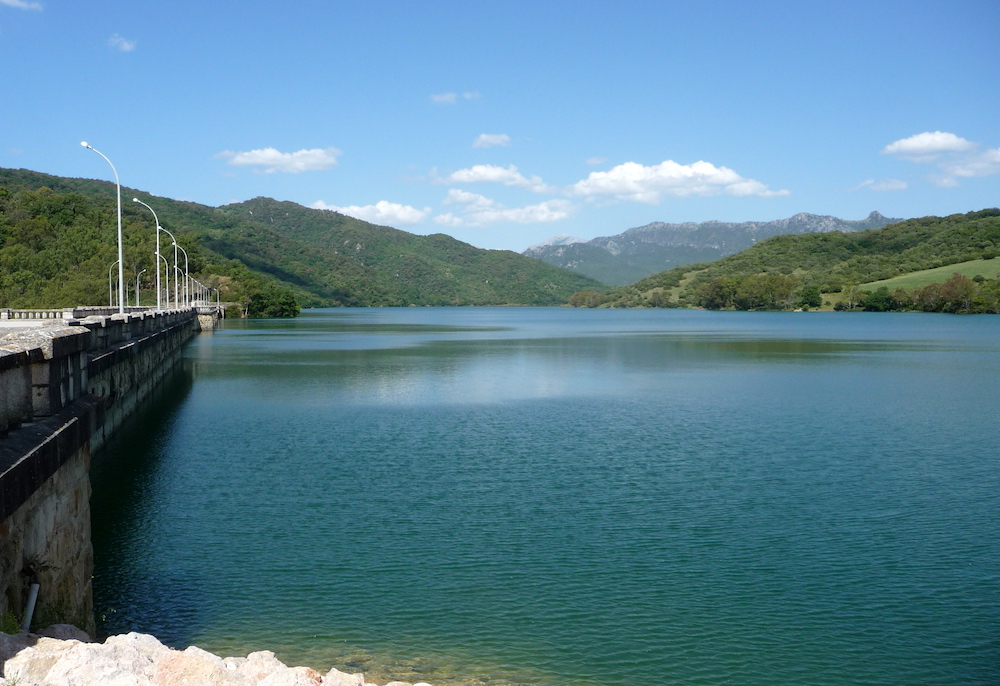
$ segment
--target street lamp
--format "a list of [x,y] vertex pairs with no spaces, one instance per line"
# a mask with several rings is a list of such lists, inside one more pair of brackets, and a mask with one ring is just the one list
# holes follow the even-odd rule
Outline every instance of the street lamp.
[[177,277],[178,266],[177,265],[178,258],[177,253],[178,246],[174,235],[167,229],[163,228],[162,230],[170,235],[174,249],[174,293],[175,297],[174,299],[175,307],[180,307],[179,292],[179,285]]
[[161,256],[160,251],[159,235],[161,230],[156,213],[149,205],[133,197],[133,202],[140,204],[147,208],[153,214],[156,227],[156,273],[157,310],[161,310],[161,294],[159,260]]
[[159,259],[163,261],[164,265],[164,275],[166,278],[165,290],[166,300],[166,306],[169,310],[170,303],[170,299],[169,295],[170,291],[169,282],[170,277],[169,272],[169,263],[167,259],[163,255],[158,255]]
[[175,247],[179,248],[184,253],[185,259],[184,282],[183,293],[185,302],[185,306],[190,307],[191,305],[190,280],[188,268],[188,255],[185,249],[175,243]]
[[119,313],[124,314],[124,280],[123,257],[122,226],[121,189],[118,175],[114,166],[107,157],[89,145],[85,141],[80,144],[86,148],[96,153],[106,160],[111,167],[115,176],[117,191],[117,239],[119,274],[118,279],[119,297]]
[[[115,264],[119,264],[121,260],[117,260],[111,264],[109,268],[109,307],[113,307],[114,304],[113,301],[112,272]],[[121,288],[121,285],[118,287]]]
[[136,300],[136,307],[140,306],[139,300],[140,286],[140,279],[141,275],[147,271],[146,269],[142,269],[136,276],[136,284],[135,288]]

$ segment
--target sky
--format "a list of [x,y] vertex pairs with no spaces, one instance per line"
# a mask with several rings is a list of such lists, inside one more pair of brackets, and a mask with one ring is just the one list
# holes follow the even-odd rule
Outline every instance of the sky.
[[111,0],[0,0],[0,167],[29,169],[55,175],[114,180],[109,165],[79,143],[84,140],[112,160],[123,184],[154,195],[218,206],[264,196],[336,211],[419,234],[446,233],[479,247],[520,250],[557,234],[589,239],[653,222],[773,220],[804,212],[861,220],[873,210],[898,218],[966,212],[1000,205],[1000,7],[996,0],[752,2],[459,1],[389,2],[223,0],[140,3]]

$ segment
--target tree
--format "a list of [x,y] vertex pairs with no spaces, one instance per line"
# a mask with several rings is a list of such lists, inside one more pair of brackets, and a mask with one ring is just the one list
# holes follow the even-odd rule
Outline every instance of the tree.
[[942,286],[942,295],[944,299],[943,310],[949,312],[971,312],[972,300],[977,290],[977,283],[971,279],[955,272]]
[[865,311],[886,312],[895,309],[895,303],[893,297],[886,286],[881,286],[873,292],[869,293],[865,300],[864,307]]
[[842,294],[841,302],[837,304],[844,306],[840,309],[852,310],[859,307],[863,307],[866,294],[854,283],[845,284],[841,292]]
[[733,299],[737,309],[745,310],[766,309],[786,309],[791,306],[794,293],[798,286],[798,281],[794,276],[778,274],[757,274],[744,277],[740,282]]
[[650,307],[663,308],[676,307],[676,303],[671,300],[671,294],[669,291],[662,289],[655,289],[649,296],[647,301]]
[[800,294],[799,304],[804,307],[822,307],[823,301],[819,286],[811,285],[803,288]]
[[696,302],[707,309],[724,309],[732,306],[737,289],[738,279],[726,277],[717,277],[699,287],[696,293]]
[[591,290],[582,290],[571,295],[568,301],[569,306],[580,307],[594,308],[599,306],[603,300],[603,296],[598,292]]
[[269,284],[250,296],[247,308],[247,317],[252,318],[285,318],[298,316],[301,308],[290,290]]

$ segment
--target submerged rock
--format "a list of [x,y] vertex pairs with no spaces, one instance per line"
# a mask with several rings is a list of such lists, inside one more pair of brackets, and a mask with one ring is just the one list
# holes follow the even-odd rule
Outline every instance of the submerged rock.
[[[220,657],[194,646],[181,651],[166,647],[151,635],[132,633],[110,637],[103,643],[92,643],[86,634],[64,624],[44,629],[40,634],[0,635],[0,686],[15,684],[19,686],[376,686],[366,682],[363,674],[348,674],[332,668],[326,675],[307,667],[288,667],[268,651],[254,652],[245,657]],[[391,686],[430,686],[426,684],[412,685],[406,682],[391,682]]]

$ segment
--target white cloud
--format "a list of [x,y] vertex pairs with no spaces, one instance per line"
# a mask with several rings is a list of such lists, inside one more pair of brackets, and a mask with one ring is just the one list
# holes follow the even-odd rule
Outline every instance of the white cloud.
[[935,185],[942,188],[947,188],[956,187],[960,185],[955,177],[942,174],[933,174],[928,176],[929,180]]
[[456,171],[449,175],[443,182],[458,183],[501,183],[505,186],[523,188],[534,192],[543,193],[554,192],[552,187],[544,183],[539,176],[524,177],[513,164],[505,168],[494,165],[476,165],[472,167]]
[[137,41],[133,40],[127,40],[115,32],[108,40],[107,44],[110,48],[119,50],[123,52],[131,52],[137,47]]
[[448,194],[442,203],[446,205],[463,205],[468,208],[485,209],[498,206],[495,201],[484,196],[459,189],[449,189]]
[[964,156],[944,162],[940,165],[949,176],[963,178],[980,177],[1000,173],[1000,148],[995,149],[989,149],[981,153]]
[[333,211],[376,224],[418,224],[424,221],[431,212],[431,208],[418,209],[411,206],[388,202],[383,200],[373,205],[359,206],[347,206],[343,207],[328,205],[322,201],[318,201],[312,204],[313,208]]
[[681,165],[669,159],[657,165],[645,166],[633,161],[619,165],[606,172],[592,172],[587,178],[576,183],[570,189],[571,194],[583,197],[607,197],[651,204],[658,204],[664,195],[679,197],[727,194],[738,197],[751,196],[765,197],[788,196],[788,190],[770,191],[766,185],[751,179],[746,179],[727,167],[717,167],[707,162],[701,161],[688,165]]
[[479,135],[473,143],[472,148],[486,148],[496,146],[509,146],[511,140],[509,136],[505,134],[484,134]]
[[941,154],[967,151],[975,148],[976,144],[948,132],[935,131],[922,133],[903,139],[898,140],[886,146],[881,152],[885,154],[898,155],[911,160],[921,162],[931,161]]
[[883,192],[897,191],[906,189],[908,185],[905,181],[893,178],[887,178],[882,180],[868,179],[855,187],[855,191],[862,188],[868,188],[874,191]]
[[434,217],[434,221],[435,223],[451,227],[460,226],[464,224],[462,219],[449,212]]
[[936,163],[941,172],[929,176],[930,181],[940,187],[954,187],[959,185],[958,179],[989,176],[1000,172],[1000,148],[979,151],[981,145],[950,133],[937,131],[923,133],[891,143],[882,150],[882,154],[895,154],[909,161],[917,163]]
[[466,100],[471,100],[479,98],[480,94],[475,91],[467,91],[460,94],[453,92],[446,92],[438,94],[434,94],[430,95],[431,101],[436,104],[455,104],[458,100],[459,97]]
[[600,164],[608,160],[607,158],[601,157],[591,157],[586,160],[586,164],[593,166]]
[[272,147],[244,152],[222,151],[215,156],[228,159],[227,165],[257,167],[265,173],[273,173],[277,172],[294,173],[329,169],[337,164],[337,158],[342,152],[335,148],[301,150],[293,153],[283,153]]
[[545,223],[557,221],[567,218],[574,209],[572,203],[566,200],[555,199],[532,205],[516,208],[508,208],[497,202],[484,196],[458,189],[450,189],[442,204],[460,206],[461,217],[449,212],[435,217],[434,222],[449,226],[479,226],[498,222],[517,223]]
[[31,2],[23,0],[0,0],[0,5],[4,5],[20,9],[41,11],[43,8],[40,2]]

